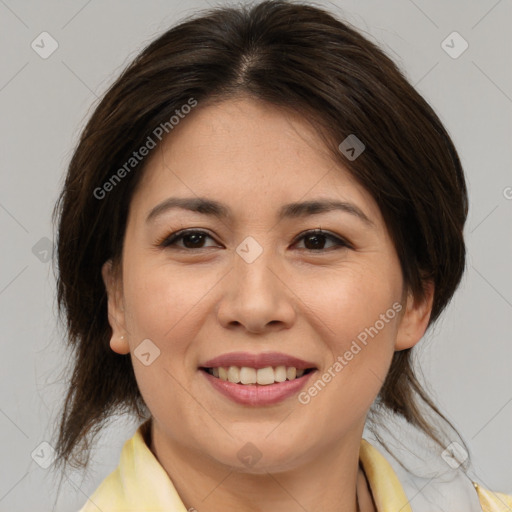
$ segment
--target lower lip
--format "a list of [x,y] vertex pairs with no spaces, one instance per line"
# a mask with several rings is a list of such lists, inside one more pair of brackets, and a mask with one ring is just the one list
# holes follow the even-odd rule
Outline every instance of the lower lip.
[[311,376],[316,373],[316,369],[297,379],[267,385],[260,385],[256,384],[246,385],[234,383],[217,378],[203,370],[199,370],[208,380],[211,385],[218,391],[227,397],[238,403],[245,405],[256,406],[270,405],[278,403],[298,393],[306,384]]

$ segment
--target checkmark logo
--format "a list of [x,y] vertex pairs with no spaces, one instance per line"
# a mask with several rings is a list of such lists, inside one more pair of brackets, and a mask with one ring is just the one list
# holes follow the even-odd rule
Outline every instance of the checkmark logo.
[[56,452],[54,448],[47,442],[43,441],[31,452],[31,456],[34,461],[43,469],[47,469],[54,461],[56,457]]
[[339,144],[338,148],[343,155],[350,161],[354,161],[365,151],[366,147],[364,143],[354,134],[350,134]]
[[447,36],[441,43],[441,48],[453,59],[457,59],[468,49],[469,45],[468,43],[460,33],[454,31]]
[[460,444],[456,442],[451,442],[446,448],[441,455],[443,459],[452,469],[456,469],[464,463],[468,457],[468,453]]
[[262,254],[263,250],[262,246],[252,237],[248,235],[237,247],[236,252],[248,263],[252,263]]
[[56,51],[58,47],[58,42],[47,32],[45,31],[40,34],[33,40],[31,44],[31,48],[43,59],[47,59]]
[[238,458],[246,467],[251,467],[257,463],[261,458],[262,454],[258,448],[251,442],[247,442],[237,453]]
[[161,352],[159,348],[153,341],[149,339],[145,339],[140,343],[134,351],[135,357],[145,366],[149,366],[160,356]]
[[53,244],[51,240],[47,237],[42,237],[32,248],[32,253],[43,263],[49,262],[52,257],[53,251]]

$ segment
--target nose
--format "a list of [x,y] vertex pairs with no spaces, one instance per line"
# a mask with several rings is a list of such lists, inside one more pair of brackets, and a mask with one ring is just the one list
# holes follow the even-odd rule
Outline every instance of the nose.
[[259,333],[290,328],[296,320],[296,310],[295,303],[297,299],[289,283],[286,282],[286,277],[270,253],[270,250],[266,250],[254,261],[249,263],[239,256],[235,254],[234,268],[223,279],[223,291],[217,311],[218,319],[222,326],[230,329],[237,328],[242,328],[252,333]]

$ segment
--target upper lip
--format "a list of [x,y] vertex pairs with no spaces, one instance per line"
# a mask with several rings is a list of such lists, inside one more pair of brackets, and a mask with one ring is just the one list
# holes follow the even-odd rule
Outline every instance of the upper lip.
[[316,368],[315,364],[287,354],[275,352],[269,352],[256,354],[252,354],[247,352],[230,352],[232,353],[223,354],[207,361],[206,361],[199,366],[205,368],[230,367],[228,366],[245,367],[259,369],[267,367],[275,367],[279,366],[292,367],[299,369],[303,369]]

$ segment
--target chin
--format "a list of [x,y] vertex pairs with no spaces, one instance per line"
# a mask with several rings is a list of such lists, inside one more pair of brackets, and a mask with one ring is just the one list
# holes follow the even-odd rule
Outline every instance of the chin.
[[301,459],[306,459],[309,448],[300,443],[300,454],[297,450],[299,443],[295,442],[293,437],[287,436],[276,436],[272,439],[273,434],[268,435],[272,429],[265,429],[264,433],[255,436],[254,430],[248,436],[238,436],[219,452],[219,444],[215,443],[211,455],[219,463],[223,464],[240,473],[255,474],[262,474],[284,472],[295,468],[301,464]]

